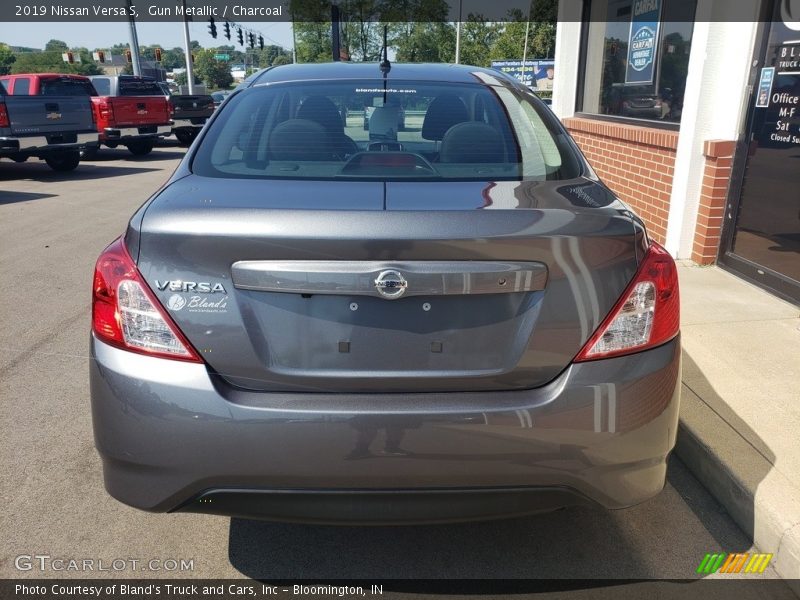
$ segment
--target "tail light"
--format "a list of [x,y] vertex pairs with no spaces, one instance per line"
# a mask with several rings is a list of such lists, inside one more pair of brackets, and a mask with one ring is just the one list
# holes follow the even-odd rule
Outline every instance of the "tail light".
[[10,123],[6,106],[4,103],[0,103],[0,127],[6,127],[4,128],[10,127]]
[[100,116],[104,121],[113,121],[114,117],[113,107],[108,100],[104,100],[99,103],[98,107]]
[[92,326],[94,334],[101,340],[116,347],[143,354],[193,362],[203,361],[164,310],[141,276],[126,248],[121,237],[105,249],[97,261],[94,274],[92,312]]
[[575,362],[580,362],[629,354],[658,346],[674,338],[679,332],[680,311],[677,269],[674,261],[667,251],[657,243],[653,242],[635,276],[612,310],[575,358]]
[[175,110],[175,106],[172,100],[168,100],[167,102],[168,106],[168,112],[170,117],[174,116]]

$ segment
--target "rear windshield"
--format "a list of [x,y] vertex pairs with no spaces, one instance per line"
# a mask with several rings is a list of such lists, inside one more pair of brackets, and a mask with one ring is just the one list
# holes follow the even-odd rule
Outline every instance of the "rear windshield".
[[102,77],[96,77],[92,79],[92,82],[99,95],[104,96],[110,95],[110,79]]
[[563,133],[548,110],[530,95],[500,86],[430,82],[387,82],[382,80],[287,83],[259,86],[241,92],[228,102],[200,145],[193,163],[193,172],[202,176],[233,178],[333,179],[344,178],[391,180],[428,179],[484,180],[489,179],[567,179],[579,175],[579,164]]
[[124,96],[140,96],[155,95],[162,96],[165,94],[155,81],[145,81],[120,79],[119,84],[119,95]]
[[97,95],[94,87],[89,81],[69,78],[57,79],[42,79],[40,83],[40,94],[51,96],[78,96]]

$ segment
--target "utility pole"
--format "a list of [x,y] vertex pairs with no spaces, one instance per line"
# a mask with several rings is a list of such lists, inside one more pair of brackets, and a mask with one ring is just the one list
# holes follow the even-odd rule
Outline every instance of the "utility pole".
[[183,22],[184,30],[185,56],[188,91],[190,95],[194,95],[194,85],[193,64],[191,50],[191,43],[189,31],[187,11],[186,8],[186,0],[182,0],[184,12],[184,18]]
[[529,38],[529,33],[531,16],[531,12],[532,2],[529,6],[528,16],[527,17],[525,38],[524,43],[523,59],[520,73],[520,77],[524,85],[525,82],[525,69],[526,65],[528,44]]
[[524,85],[525,82],[525,76],[524,76],[526,64],[528,44],[529,35],[530,21],[526,22],[526,29],[523,55],[522,64],[520,72],[520,76]]
[[462,6],[463,0],[459,0],[459,9],[458,20],[456,26],[456,37],[455,60],[455,64],[460,64],[460,48],[461,30],[462,10]]
[[135,22],[131,9],[131,4],[132,0],[126,0],[129,14],[130,36],[131,61],[134,75],[141,76],[142,74],[139,56],[139,45]]

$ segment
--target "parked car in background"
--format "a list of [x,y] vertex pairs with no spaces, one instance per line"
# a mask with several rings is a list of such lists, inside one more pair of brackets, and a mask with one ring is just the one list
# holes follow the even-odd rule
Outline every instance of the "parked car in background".
[[53,169],[59,171],[71,171],[79,165],[81,151],[96,149],[98,142],[98,135],[92,110],[91,95],[94,91],[91,82],[84,76],[47,73],[35,74],[19,74],[0,77],[0,156],[22,163],[33,156],[42,159]]
[[173,125],[172,132],[181,144],[188,145],[192,142],[207,120],[213,113],[216,107],[213,97],[207,94],[193,95],[172,93],[166,82],[159,82],[159,85],[164,92],[169,103]]
[[669,89],[664,90],[663,93],[658,93],[654,90],[654,86],[626,86],[622,84],[614,83],[609,93],[609,113],[627,117],[662,120],[670,113]]
[[[674,259],[648,236],[642,221],[598,179],[556,116],[520,83],[479,67],[439,64],[394,64],[386,76],[375,63],[338,63],[284,65],[260,72],[226,101],[193,144],[171,178],[131,217],[125,233],[101,253],[94,273],[89,370],[94,433],[109,493],[128,505],[152,511],[180,511],[323,523],[385,523],[442,522],[526,514],[578,503],[623,509],[660,493],[677,432],[681,366],[678,277]],[[359,127],[343,127],[339,106],[354,96],[364,107],[413,95],[422,127],[376,141]]]
[[173,126],[170,116],[169,103],[154,78],[128,75],[111,76],[101,75],[90,77],[98,95],[92,98],[93,106],[102,145],[112,148],[124,146],[135,155],[146,155],[152,150],[157,140],[170,134]]

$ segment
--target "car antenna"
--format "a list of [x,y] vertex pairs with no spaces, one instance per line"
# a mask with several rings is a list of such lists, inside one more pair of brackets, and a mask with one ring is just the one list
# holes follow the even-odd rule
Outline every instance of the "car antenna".
[[383,58],[379,65],[380,70],[383,74],[385,80],[388,74],[391,69],[391,64],[388,58],[388,45],[387,41],[388,33],[388,27],[389,26],[385,25],[383,35],[383,49],[382,47]]

